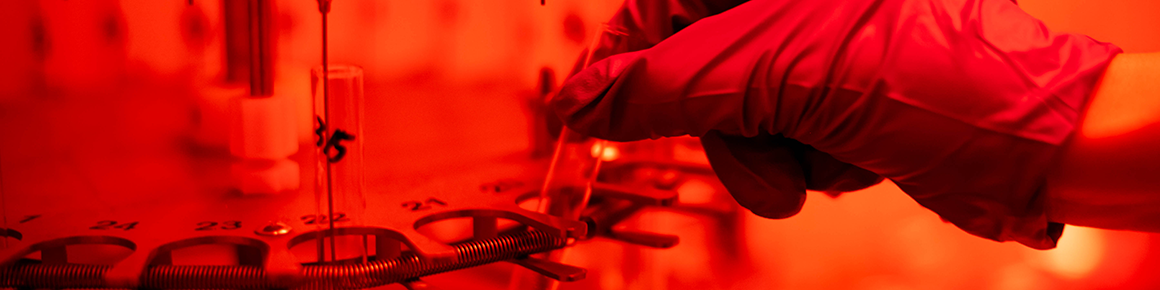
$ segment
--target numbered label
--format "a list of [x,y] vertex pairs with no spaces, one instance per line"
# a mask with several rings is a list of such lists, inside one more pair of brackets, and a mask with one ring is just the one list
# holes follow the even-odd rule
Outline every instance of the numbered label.
[[524,183],[518,180],[509,179],[501,180],[480,185],[480,191],[487,193],[499,193],[506,192],[512,189],[523,187]]
[[205,221],[197,223],[197,228],[194,229],[198,231],[219,230],[235,230],[241,228],[242,226],[240,221],[227,221],[221,222]]
[[[329,224],[331,219],[329,219],[324,215],[320,215],[308,214],[300,217],[300,220],[306,225],[313,225],[317,224],[322,225]],[[350,221],[350,220],[345,213],[334,213],[333,218],[333,223],[338,223]]]
[[[328,129],[326,124],[321,117],[316,116],[316,125],[315,134],[317,138],[316,146],[322,147],[322,153],[327,159],[328,163],[336,163],[342,160],[345,156],[347,152],[347,148],[342,143],[346,141],[351,141],[355,140],[356,136],[341,129],[337,129],[331,132],[329,139],[326,139],[325,134]],[[335,152],[333,156],[330,154],[332,148]]]
[[438,199],[432,197],[424,201],[410,201],[402,203],[402,207],[410,209],[412,211],[418,211],[427,210],[433,208],[433,206],[447,206],[447,203]]
[[95,226],[90,227],[89,229],[96,230],[123,230],[127,231],[133,229],[137,226],[139,222],[135,221],[126,223],[119,223],[118,221],[108,220],[104,220],[102,221],[98,221]]
[[30,215],[26,216],[18,222],[21,223],[25,223],[41,217],[41,215]]

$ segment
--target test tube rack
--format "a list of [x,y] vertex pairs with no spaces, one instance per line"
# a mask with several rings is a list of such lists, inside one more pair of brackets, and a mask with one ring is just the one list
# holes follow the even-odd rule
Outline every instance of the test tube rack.
[[[645,207],[673,205],[678,195],[666,185],[682,174],[712,174],[705,165],[626,159],[608,163],[602,171],[617,172],[639,168],[662,168],[674,172],[651,181],[626,183],[598,182],[592,185],[592,200],[581,221],[566,220],[520,207],[518,203],[538,197],[544,166],[542,162],[498,162],[477,170],[467,170],[380,188],[367,188],[367,210],[360,221],[353,221],[338,211],[331,217],[319,216],[313,194],[291,194],[261,197],[236,195],[211,204],[164,204],[140,205],[133,211],[101,211],[10,217],[10,227],[3,231],[9,243],[0,253],[0,286],[18,288],[144,288],[167,289],[342,288],[368,288],[392,283],[419,284],[419,277],[501,261],[509,261],[554,279],[569,281],[584,278],[585,269],[527,256],[565,247],[581,240],[602,237],[658,248],[675,246],[678,237],[637,231],[617,230],[612,226]],[[373,236],[373,249],[362,261],[341,261],[333,263],[301,263],[289,249],[302,243],[341,235]],[[238,265],[220,266],[173,265],[169,254],[176,249],[205,244],[230,244],[238,247]],[[109,265],[78,264],[67,261],[69,246],[83,244],[117,245],[133,251],[126,258]],[[417,231],[426,224],[454,218],[471,218],[472,239],[447,243],[435,240]],[[508,219],[523,225],[512,229],[497,228],[498,219]],[[337,224],[333,231],[320,226],[332,220]],[[32,253],[39,253],[39,259],[28,259]]]

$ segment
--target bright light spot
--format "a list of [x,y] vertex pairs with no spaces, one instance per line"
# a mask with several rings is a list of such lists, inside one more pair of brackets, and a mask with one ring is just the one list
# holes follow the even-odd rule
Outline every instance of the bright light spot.
[[1106,244],[1104,233],[1097,229],[1074,226],[1068,226],[1056,249],[1045,251],[1045,267],[1052,272],[1064,278],[1075,279],[1084,277],[1098,266],[1103,257]]
[[602,155],[602,151],[604,147],[605,146],[603,142],[596,142],[596,143],[592,145],[591,150],[590,152],[592,157],[598,157]]
[[611,161],[621,157],[621,150],[615,146],[604,146],[604,151],[600,155],[600,160],[607,161]]

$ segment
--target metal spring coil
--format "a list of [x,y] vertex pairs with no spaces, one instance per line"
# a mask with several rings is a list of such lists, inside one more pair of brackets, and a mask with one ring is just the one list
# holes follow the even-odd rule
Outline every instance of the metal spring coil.
[[233,289],[241,289],[276,288],[266,276],[264,271],[261,267],[251,266],[179,266],[161,265],[146,269],[140,279],[140,288],[165,289],[217,289],[226,286]]
[[[154,266],[145,270],[140,279],[140,288],[165,289],[259,289],[282,288],[317,289],[352,289],[367,288],[405,281],[423,276],[512,259],[565,246],[567,240],[539,231],[528,231],[498,238],[471,241],[454,245],[458,261],[451,263],[424,263],[415,253],[407,252],[394,259],[370,262],[362,264],[304,266],[300,279],[285,281],[271,281],[262,268],[251,266],[174,266],[166,265]],[[108,288],[103,277],[112,266],[66,264],[62,265],[19,264],[9,268],[0,270],[0,287],[61,288]]]
[[6,287],[55,288],[90,288],[104,286],[104,274],[111,267],[103,265],[52,265],[26,264],[24,265],[17,265],[10,269],[0,270],[0,281]]

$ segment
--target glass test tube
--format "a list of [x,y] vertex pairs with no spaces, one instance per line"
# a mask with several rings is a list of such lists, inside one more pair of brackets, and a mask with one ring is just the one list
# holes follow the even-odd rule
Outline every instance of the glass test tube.
[[538,210],[543,213],[562,217],[572,220],[578,220],[588,201],[591,194],[591,185],[595,181],[601,165],[601,157],[604,153],[607,141],[582,135],[565,127],[561,132],[554,155],[541,192],[541,199]]
[[[540,195],[539,212],[578,221],[591,196],[591,186],[596,180],[608,141],[589,137],[564,127],[561,131]],[[513,272],[509,289],[555,290],[559,288],[559,281],[528,271],[518,271]],[[612,30],[606,25],[589,46],[581,67],[588,67],[591,63],[598,44],[603,35]],[[533,255],[533,257],[555,261],[563,260],[568,248]]]
[[[608,145],[607,141],[589,137],[564,127],[561,131],[551,163],[540,194],[539,212],[562,217],[572,220],[578,220],[587,204],[591,194],[591,183],[596,181],[605,147]],[[588,47],[582,66],[586,68],[594,61],[593,57],[596,52],[601,37],[612,29],[605,24],[602,30]]]
[[361,258],[365,261],[367,257],[366,236],[337,236],[333,229],[342,226],[362,225],[363,215],[365,211],[363,164],[363,146],[364,138],[362,125],[363,117],[363,72],[360,67],[348,65],[330,65],[326,75],[320,66],[312,70],[311,82],[313,95],[314,141],[316,157],[315,184],[318,212],[313,222],[319,230],[318,248],[319,262]]

